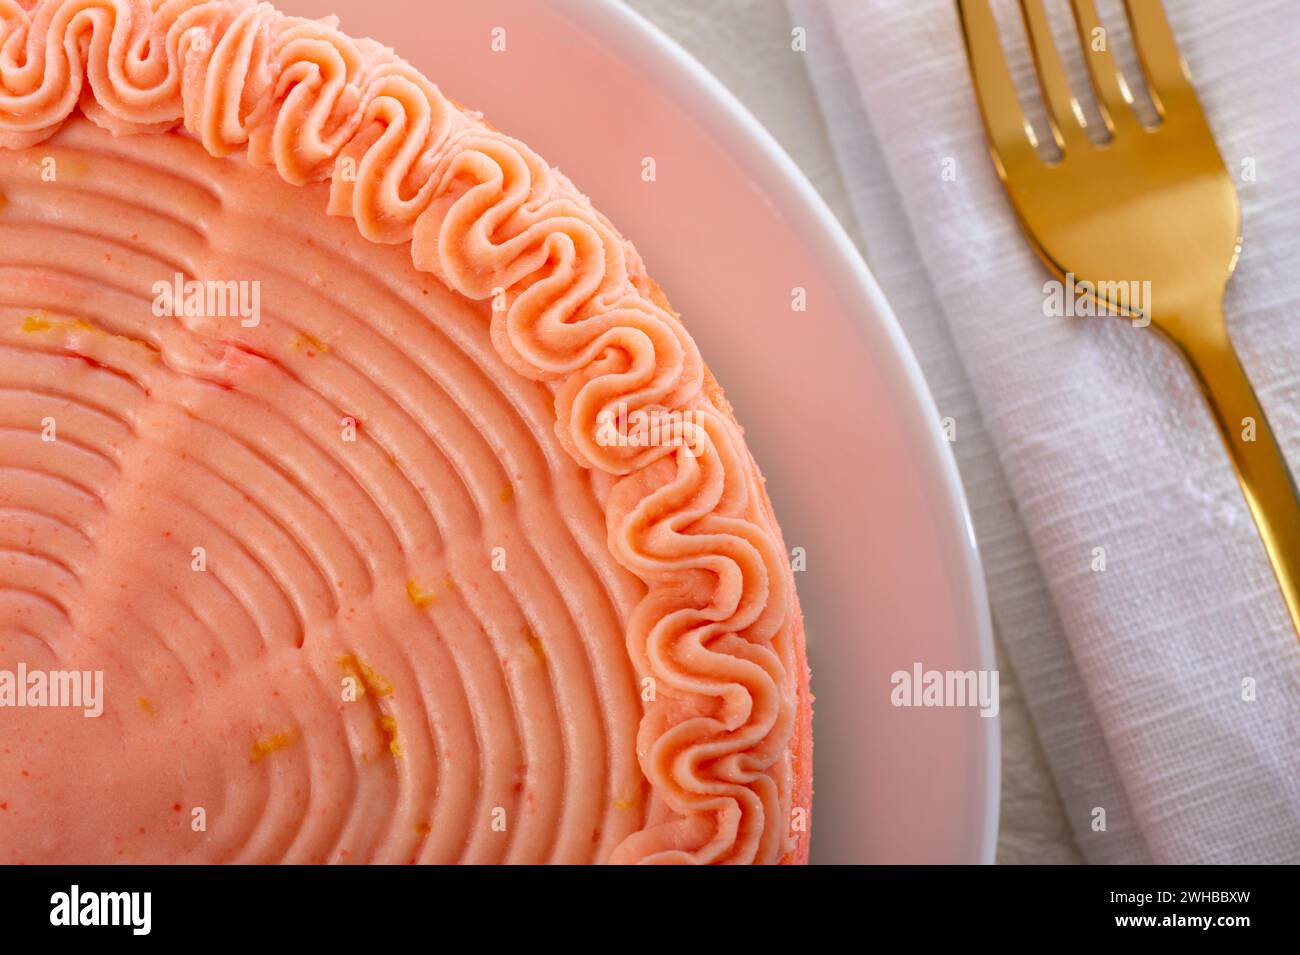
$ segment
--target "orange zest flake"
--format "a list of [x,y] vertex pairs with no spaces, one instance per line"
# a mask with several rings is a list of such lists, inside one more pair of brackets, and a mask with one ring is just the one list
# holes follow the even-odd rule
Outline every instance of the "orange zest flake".
[[362,696],[368,691],[379,697],[393,695],[394,689],[392,683],[363,661],[353,655],[349,654],[338,658],[338,664],[358,678]]
[[144,697],[140,697],[137,701],[138,705],[147,713],[152,716],[156,715],[156,711],[151,701]]
[[306,349],[315,351],[322,354],[328,353],[330,349],[328,345],[309,333],[304,331],[299,331],[295,336],[292,343],[292,347],[296,349]]
[[406,590],[407,595],[413,605],[422,609],[432,604],[436,601],[436,596],[433,592],[424,590],[414,578],[407,581]]
[[634,798],[626,796],[621,796],[612,801],[613,808],[620,810],[626,810],[634,808],[636,804]]
[[547,662],[547,655],[544,646],[539,638],[531,628],[525,628],[527,642],[539,661],[544,664]]
[[103,338],[111,338],[152,348],[146,341],[111,334],[84,319],[52,320],[46,314],[36,313],[25,317],[22,326],[22,332],[33,334],[53,330],[62,332],[77,331],[87,332]]
[[255,741],[251,749],[251,757],[254,762],[260,761],[267,756],[289,745],[293,740],[293,732],[286,731],[274,734],[269,737]]
[[390,715],[381,715],[376,721],[376,727],[386,741],[388,749],[395,758],[403,758],[403,752],[398,735],[396,719]]
[[430,834],[432,830],[430,822],[426,820],[416,825],[415,828],[416,833],[422,836],[426,836]]
[[501,503],[506,504],[510,503],[514,497],[514,491],[512,486],[507,484],[500,491],[499,496]]

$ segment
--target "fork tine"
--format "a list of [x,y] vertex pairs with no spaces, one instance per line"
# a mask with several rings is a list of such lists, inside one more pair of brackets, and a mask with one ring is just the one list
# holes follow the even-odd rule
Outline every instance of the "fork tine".
[[1161,116],[1165,116],[1172,102],[1190,95],[1194,96],[1188,70],[1164,13],[1160,0],[1125,0],[1126,12],[1152,100]]
[[1069,145],[1077,145],[1086,141],[1084,130],[1087,121],[1077,100],[1072,91],[1053,38],[1051,27],[1042,0],[1020,0],[1020,6],[1041,90],[1046,104],[1049,123],[1058,145],[1064,152]]
[[957,0],[967,57],[980,110],[993,156],[1004,176],[1009,167],[1031,161],[1038,162],[1037,143],[1032,128],[1025,118],[1003,51],[997,26],[988,0]]
[[[1109,34],[1101,23],[1094,0],[1070,0],[1080,43],[1083,49],[1091,82],[1102,118],[1109,130],[1113,133],[1118,125],[1137,121],[1132,109],[1132,94],[1122,73],[1118,68],[1109,49]],[[1098,34],[1101,40],[1100,49],[1095,45]]]

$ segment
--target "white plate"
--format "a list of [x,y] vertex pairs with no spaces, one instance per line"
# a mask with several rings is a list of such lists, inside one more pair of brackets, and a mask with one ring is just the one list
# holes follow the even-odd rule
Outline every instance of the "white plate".
[[[850,241],[810,184],[756,120],[697,62],[637,15],[613,0],[382,0],[280,0],[288,12],[314,16],[337,12],[347,33],[374,36],[393,46],[462,104],[483,111],[495,126],[526,141],[573,178],[636,245],[723,383],[764,473],[789,547],[805,547],[808,567],[797,579],[806,619],[816,701],[813,850],[815,862],[992,862],[996,840],[999,786],[999,723],[970,709],[902,709],[890,705],[890,674],[920,661],[928,669],[991,669],[996,667],[984,583],[955,463],[938,427],[938,412],[893,315]],[[808,311],[791,309],[793,288],[806,289]],[[505,28],[506,52],[491,50],[495,27]],[[655,159],[656,182],[642,181],[644,158]]]

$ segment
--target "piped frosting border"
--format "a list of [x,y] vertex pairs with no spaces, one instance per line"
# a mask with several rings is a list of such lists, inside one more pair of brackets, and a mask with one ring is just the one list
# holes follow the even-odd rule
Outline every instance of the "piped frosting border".
[[[76,110],[115,134],[158,133],[182,127],[216,157],[245,150],[251,163],[273,166],[288,184],[330,180],[329,214],[353,217],[362,236],[379,243],[410,243],[413,264],[472,300],[493,301],[491,333],[495,348],[518,374],[549,383],[555,395],[557,436],[578,463],[617,478],[606,507],[609,548],[619,563],[645,583],[648,592],[631,617],[626,645],[638,672],[654,681],[638,735],[638,757],[658,806],[645,826],[616,849],[615,862],[775,862],[792,856],[793,744],[798,720],[798,622],[790,568],[758,475],[727,407],[686,330],[651,282],[634,250],[570,182],[527,147],[450,102],[428,79],[381,44],[345,36],[334,21],[291,18],[256,0],[0,0],[0,148],[26,148],[51,137]],[[639,410],[673,423],[675,440],[648,447],[599,441],[600,421]]]

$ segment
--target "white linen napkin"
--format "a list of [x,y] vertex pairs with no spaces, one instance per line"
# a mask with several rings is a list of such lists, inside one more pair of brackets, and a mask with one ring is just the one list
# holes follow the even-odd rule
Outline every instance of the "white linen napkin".
[[[1113,319],[1044,316],[1044,271],[1024,241],[990,163],[970,83],[954,4],[946,0],[788,0],[794,24],[807,30],[806,59],[853,199],[871,263],[925,369],[943,414],[956,420],[955,446],[980,539],[997,626],[1021,682],[1080,847],[1092,862],[1300,862],[1300,649],[1261,543],[1207,411],[1182,361],[1153,333]],[[1300,84],[1300,29],[1289,0],[1166,0],[1166,8],[1241,199],[1245,245],[1225,306],[1232,336],[1290,462],[1300,464]],[[1125,39],[1115,0],[1098,4],[1118,46]],[[1009,50],[1019,77],[1031,72],[1022,36]],[[1018,30],[1015,14],[999,1],[1000,22]],[[1054,16],[1068,18],[1064,3],[1048,3]]]

